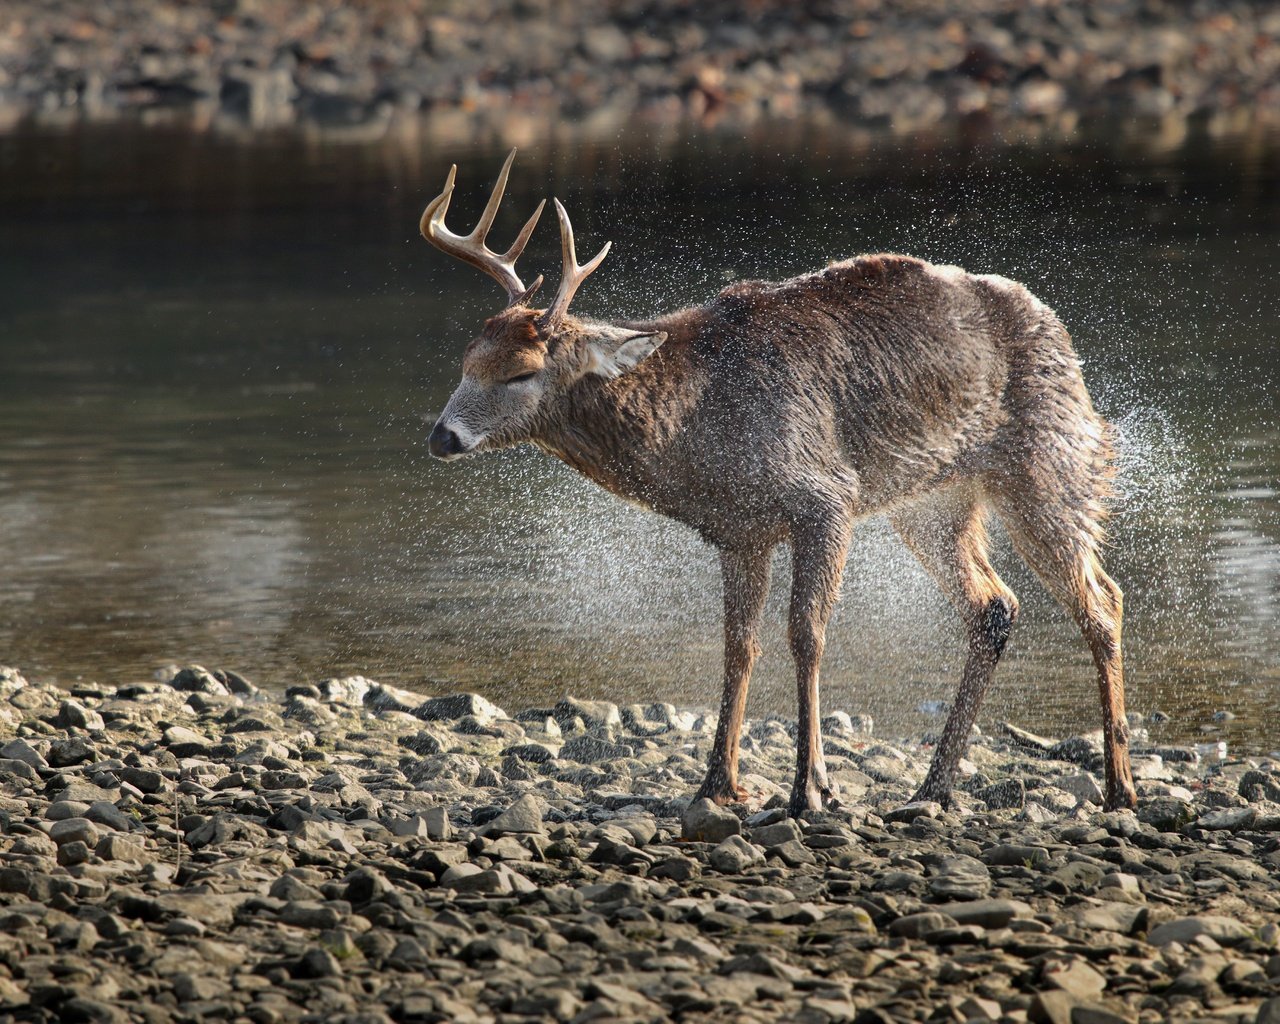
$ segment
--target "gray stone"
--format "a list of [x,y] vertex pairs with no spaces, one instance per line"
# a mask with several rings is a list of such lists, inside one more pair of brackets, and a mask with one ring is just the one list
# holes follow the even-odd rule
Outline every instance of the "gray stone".
[[417,706],[412,713],[415,717],[427,721],[447,721],[460,719],[466,716],[472,716],[482,722],[508,718],[507,713],[477,693],[460,693],[429,699]]
[[621,727],[623,723],[618,706],[612,702],[588,700],[566,697],[557,703],[552,710],[553,717],[560,723],[571,721],[575,718],[580,718],[588,728],[599,729],[607,729]]
[[198,664],[181,668],[170,680],[170,686],[177,691],[199,693],[211,696],[231,696],[231,691],[213,673]]
[[919,818],[937,818],[942,812],[941,804],[934,801],[919,801],[905,804],[901,807],[890,810],[883,815],[885,822],[911,822]]
[[615,743],[584,735],[571,738],[564,743],[559,752],[559,757],[585,764],[592,764],[603,761],[614,761],[632,757],[634,752],[633,748],[627,744]]
[[91,855],[91,849],[86,843],[80,840],[76,840],[63,843],[58,848],[56,862],[63,867],[71,867],[83,863],[88,860]]
[[48,763],[53,767],[58,768],[69,767],[96,759],[96,748],[83,737],[76,736],[63,739],[56,740],[51,744],[48,756]]
[[817,864],[817,859],[813,852],[796,839],[768,849],[769,856],[778,858],[789,867]]
[[171,726],[163,732],[163,742],[176,757],[207,757],[211,748],[211,742],[208,738],[193,730],[182,726]]
[[730,835],[714,848],[709,855],[709,860],[712,866],[721,872],[735,874],[741,873],[751,866],[764,860],[764,852],[738,835]]
[[100,837],[96,826],[85,817],[72,817],[54,822],[48,833],[50,837],[56,844],[61,845],[69,842],[80,841],[91,847],[96,845]]
[[1107,985],[1106,977],[1083,960],[1074,958],[1066,961],[1051,961],[1045,964],[1041,972],[1041,982],[1069,993],[1081,1000],[1089,1000],[1101,994]]
[[1146,919],[1146,908],[1126,902],[1118,902],[1110,900],[1099,904],[1078,906],[1067,911],[1067,917],[1074,920],[1078,927],[1091,931],[1113,931],[1123,934],[1130,934],[1139,928],[1141,922]]
[[1247,828],[1252,825],[1258,815],[1256,809],[1248,806],[1225,808],[1207,813],[1196,819],[1195,823],[1196,827],[1211,831],[1234,831]]
[[785,818],[781,821],[751,829],[750,837],[752,842],[767,849],[801,839],[801,830],[794,820],[790,818]]
[[55,724],[62,729],[77,728],[89,731],[102,731],[106,727],[101,715],[96,711],[88,709],[78,701],[72,700],[65,700],[61,702]]
[[498,836],[512,834],[542,834],[546,831],[543,822],[543,811],[536,798],[531,794],[526,794],[518,799],[502,813],[482,827],[481,834],[488,836]]
[[1067,738],[1055,744],[1049,751],[1049,756],[1054,759],[1069,761],[1087,767],[1092,766],[1100,762],[1102,755],[1102,737],[1101,730],[1093,733]]
[[1058,820],[1059,814],[1036,799],[1032,799],[1027,802],[1017,820],[1040,824],[1046,824]]
[[913,938],[922,938],[933,932],[946,928],[955,928],[958,924],[955,918],[947,914],[934,911],[924,911],[901,917],[891,923],[888,930],[891,935]]
[[169,979],[176,997],[184,1003],[213,1000],[222,994],[226,986],[223,980],[206,975],[183,972],[174,975]]
[[345,879],[346,887],[342,897],[353,905],[362,906],[390,892],[394,891],[394,887],[386,877],[375,868],[369,865],[362,865],[347,875]]
[[1159,946],[1175,942],[1183,944],[1189,943],[1199,936],[1205,935],[1223,945],[1233,945],[1253,937],[1258,930],[1253,926],[1232,918],[1210,915],[1201,915],[1176,919],[1156,926],[1148,934],[1148,943]]
[[275,880],[270,887],[268,893],[270,897],[288,902],[310,901],[318,903],[322,898],[320,891],[312,886],[307,884],[293,874],[286,873]]
[[342,971],[339,961],[329,950],[321,948],[312,948],[303,954],[294,967],[292,973],[295,978],[310,979],[337,977],[341,975]]
[[1193,819],[1195,813],[1187,802],[1174,798],[1159,798],[1142,802],[1137,814],[1140,821],[1162,832],[1173,832],[1179,830]]
[[954,900],[973,900],[980,899],[988,894],[991,888],[990,870],[980,860],[966,856],[945,857],[936,873],[929,881],[929,891],[936,897]]
[[656,879],[668,879],[679,882],[688,881],[699,876],[702,871],[698,862],[688,857],[678,855],[665,858],[655,863],[648,871],[648,877]]
[[342,918],[336,909],[328,904],[312,900],[296,900],[286,904],[279,913],[279,919],[282,923],[302,928],[317,929],[330,929],[338,926]]
[[144,793],[158,793],[164,788],[166,780],[163,774],[158,770],[126,766],[119,773],[122,780]]
[[9,741],[0,747],[0,757],[24,762],[34,769],[39,770],[49,767],[47,760],[29,741],[23,738],[18,738]]
[[1019,866],[1032,867],[1046,863],[1049,859],[1049,852],[1045,847],[1007,844],[1003,844],[991,848],[983,853],[981,858],[986,864],[994,866]]
[[420,812],[418,816],[425,822],[428,837],[435,841],[446,841],[450,839],[452,831],[448,814],[445,808],[437,806],[428,808]]
[[316,685],[320,699],[333,703],[344,704],[353,707],[362,707],[368,695],[375,684],[361,675],[346,677],[325,679]]
[[554,760],[558,753],[551,747],[545,744],[533,742],[509,746],[501,751],[503,757],[514,757],[522,761],[537,764],[543,764]]
[[1027,1011],[1027,1019],[1033,1024],[1073,1024],[1073,1011],[1079,1007],[1079,1000],[1070,993],[1057,989],[1050,989],[1035,994]]
[[702,798],[692,802],[682,814],[682,837],[688,840],[718,844],[730,836],[741,834],[741,821],[733,812],[719,806],[709,799]]
[[1073,1007],[1071,1014],[1071,1024],[1134,1024],[1136,1018],[1131,1012],[1121,1013],[1099,1003],[1082,1003]]
[[1010,899],[985,899],[966,902],[955,902],[938,905],[930,909],[950,916],[956,920],[959,925],[978,925],[985,928],[1001,928],[1007,926],[1012,919],[1033,916],[1033,910],[1026,902]]
[[504,894],[513,891],[509,874],[495,870],[486,870],[474,864],[464,863],[449,868],[440,878],[439,885],[461,892],[472,892],[492,894]]
[[1026,788],[1022,779],[1016,778],[1002,780],[975,793],[976,797],[981,800],[991,809],[1019,809],[1024,806],[1026,798]]
[[1114,872],[1104,877],[1100,883],[1098,893],[1099,898],[1117,902],[1141,903],[1145,901],[1139,881],[1136,876],[1122,872]]
[[265,840],[267,833],[263,827],[239,815],[228,812],[219,812],[210,818],[198,823],[187,835],[187,841],[194,848],[199,848],[207,845],[220,846],[233,841],[241,841],[256,843]]
[[58,800],[49,804],[45,809],[44,818],[50,821],[60,821],[70,818],[85,817],[91,805],[81,801],[65,800]]
[[88,807],[83,816],[89,820],[113,830],[121,832],[131,831],[138,826],[138,821],[119,809],[114,803],[108,800],[95,800]]
[[124,861],[140,864],[145,864],[154,860],[154,856],[144,847],[139,843],[124,836],[116,835],[110,835],[102,838],[97,844],[94,852],[104,860],[113,861]]
[[38,782],[40,778],[35,768],[25,761],[11,758],[0,758],[0,775],[3,775],[29,782]]
[[1051,780],[1052,786],[1069,794],[1081,803],[1086,802],[1101,806],[1103,802],[1103,793],[1095,777],[1087,773],[1075,773],[1077,774],[1058,776]]

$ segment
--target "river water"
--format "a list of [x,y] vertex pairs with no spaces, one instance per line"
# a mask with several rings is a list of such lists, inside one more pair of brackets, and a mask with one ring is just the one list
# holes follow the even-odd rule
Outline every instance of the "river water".
[[[67,684],[143,680],[173,661],[232,668],[269,687],[355,672],[433,693],[467,687],[514,708],[573,695],[711,705],[719,696],[720,593],[715,555],[682,527],[620,503],[531,450],[443,465],[428,459],[425,434],[456,380],[462,345],[502,296],[489,279],[431,249],[417,235],[417,217],[453,160],[461,166],[450,224],[466,229],[481,207],[506,146],[420,131],[372,142],[294,133],[243,140],[210,132],[119,126],[56,130],[16,127],[0,139],[0,661]],[[1058,311],[1073,332],[1095,400],[1126,439],[1109,568],[1125,589],[1130,709],[1171,716],[1152,735],[1165,740],[1227,739],[1238,750],[1280,747],[1280,350],[1280,138],[1120,138],[1052,144],[947,138],[847,138],[832,128],[779,125],[741,132],[635,127],[585,139],[550,132],[523,147],[494,238],[505,245],[539,197],[557,194],[571,211],[583,255],[611,238],[614,252],[574,302],[580,314],[636,317],[703,300],[737,278],[789,276],[859,252],[894,250],[1021,279]],[[824,706],[873,713],[885,735],[930,728],[957,680],[964,642],[948,607],[881,521],[860,528],[824,661]],[[1093,672],[1079,634],[999,538],[996,564],[1023,600],[1023,613],[980,723],[1006,719],[1053,734],[1097,725]],[[794,713],[794,691],[783,640],[786,553],[780,554],[750,714]],[[560,271],[553,217],[521,260],[526,277]]]

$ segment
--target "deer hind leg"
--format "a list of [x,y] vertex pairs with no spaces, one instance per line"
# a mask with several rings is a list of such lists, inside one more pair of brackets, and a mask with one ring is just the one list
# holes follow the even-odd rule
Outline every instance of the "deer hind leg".
[[968,650],[960,684],[925,780],[912,799],[937,801],[945,805],[950,803],[952,783],[971,730],[1018,611],[1017,598],[996,573],[988,559],[988,537],[983,521],[985,508],[974,492],[965,489],[891,516],[895,529],[961,614],[967,632]]
[[1128,726],[1126,718],[1121,640],[1123,597],[1121,589],[1105,572],[1097,554],[1102,541],[1102,504],[1096,500],[1063,502],[1056,493],[1036,494],[1025,491],[1002,494],[997,506],[1019,553],[1054,596],[1069,611],[1087,641],[1097,669],[1104,732],[1105,809],[1135,808],[1137,803],[1130,766]]
[[762,611],[769,586],[771,563],[771,550],[721,551],[721,560],[724,588],[725,624],[724,659],[724,689],[715,739],[706,776],[695,798],[707,798],[721,804],[744,800],[747,795],[737,784],[740,737],[752,668],[761,651],[757,639]]
[[833,510],[821,520],[811,517],[792,529],[793,557],[793,580],[788,627],[788,640],[796,666],[798,703],[797,766],[788,812],[793,818],[808,810],[820,810],[834,802],[835,792],[828,779],[821,746],[819,719],[819,668],[825,644],[826,628],[837,598],[851,534],[851,521],[846,510]]

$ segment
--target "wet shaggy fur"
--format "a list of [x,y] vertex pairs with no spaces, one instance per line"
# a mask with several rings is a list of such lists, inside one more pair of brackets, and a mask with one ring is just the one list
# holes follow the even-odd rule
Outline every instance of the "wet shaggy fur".
[[[539,340],[555,381],[535,412],[504,443],[529,440],[615,493],[687,524],[720,550],[725,582],[725,692],[716,744],[701,795],[723,802],[743,797],[737,783],[738,742],[773,546],[787,541],[794,549],[789,641],[796,661],[801,734],[792,813],[820,807],[834,797],[822,761],[818,729],[818,668],[853,526],[863,516],[883,511],[956,606],[969,629],[969,649],[961,685],[928,777],[916,796],[945,802],[974,717],[1017,613],[1017,599],[989,564],[984,519],[991,510],[1001,517],[1021,554],[1075,618],[1094,653],[1103,707],[1108,807],[1134,805],[1128,759],[1120,646],[1121,593],[1098,562],[1110,480],[1111,434],[1091,404],[1068,333],[1056,315],[1018,283],[896,255],[872,255],[836,263],[819,272],[776,283],[752,281],[731,285],[705,306],[615,328],[666,335],[665,343],[616,380],[578,371],[597,325],[567,317],[552,337]],[[526,327],[536,312],[516,305],[489,322],[483,358],[527,349]]]

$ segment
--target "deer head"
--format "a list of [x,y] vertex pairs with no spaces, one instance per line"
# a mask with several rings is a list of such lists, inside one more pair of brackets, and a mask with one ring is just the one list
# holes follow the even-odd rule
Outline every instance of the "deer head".
[[568,308],[581,283],[601,265],[612,243],[607,243],[586,265],[577,264],[573,230],[567,213],[558,199],[554,200],[561,232],[563,271],[559,289],[551,305],[541,311],[530,305],[543,280],[541,274],[527,288],[515,271],[515,263],[525,248],[546,203],[542,201],[505,254],[498,255],[484,244],[502,198],[515,154],[514,148],[506,159],[489,200],[473,232],[463,237],[450,232],[444,224],[456,177],[456,165],[450,169],[442,193],[427,206],[420,221],[421,234],[435,247],[476,267],[497,280],[507,292],[508,306],[485,322],[481,333],[468,344],[462,362],[462,378],[430,434],[429,445],[432,455],[447,460],[482,451],[508,447],[531,439],[553,410],[558,398],[588,377],[609,381],[635,367],[667,338],[663,333],[642,333],[609,324],[589,322],[568,315]]

